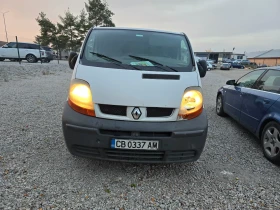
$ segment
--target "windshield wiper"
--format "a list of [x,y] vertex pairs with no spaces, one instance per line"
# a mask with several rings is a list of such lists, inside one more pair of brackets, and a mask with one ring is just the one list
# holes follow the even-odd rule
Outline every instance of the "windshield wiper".
[[105,55],[99,53],[91,52],[90,53],[97,56],[98,57],[108,60],[116,62],[122,64],[122,62],[120,61]]
[[[120,61],[105,55],[99,53],[91,52],[90,51],[91,54],[96,55],[96,56],[104,59],[107,60],[114,62],[114,64],[119,65],[117,66],[126,67],[122,65],[121,66],[122,62]],[[139,69],[133,66],[132,65],[133,68],[139,70]]]
[[146,58],[132,55],[129,55],[129,57],[135,58],[135,59],[143,61],[148,61],[154,64],[156,64],[156,67],[158,67],[166,71],[168,71],[164,68],[161,67],[166,67],[170,69],[175,72],[179,72],[177,70],[173,68],[162,64],[156,61]]

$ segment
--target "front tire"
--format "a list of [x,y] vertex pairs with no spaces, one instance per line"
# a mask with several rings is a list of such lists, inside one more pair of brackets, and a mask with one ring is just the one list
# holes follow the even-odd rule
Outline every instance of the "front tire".
[[38,61],[36,57],[34,55],[30,54],[26,56],[26,61],[27,59],[28,63],[36,63]]
[[265,157],[270,161],[274,163],[279,164],[280,162],[280,124],[276,122],[273,121],[273,122],[268,123],[263,130],[262,133],[261,139],[263,152]]
[[223,99],[222,94],[220,94],[217,96],[216,103],[216,111],[217,115],[222,116],[222,117],[227,115],[225,113],[224,111],[223,104]]

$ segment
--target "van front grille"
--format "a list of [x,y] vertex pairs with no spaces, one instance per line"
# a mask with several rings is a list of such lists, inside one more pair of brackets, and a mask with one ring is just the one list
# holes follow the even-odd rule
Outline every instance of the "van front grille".
[[127,108],[126,106],[108,105],[99,104],[99,107],[102,113],[106,114],[111,115],[126,116],[126,112]]
[[[100,111],[104,114],[122,116],[126,116],[127,114],[127,106],[110,105],[100,104],[99,105]],[[167,117],[171,116],[174,110],[173,108],[164,108],[152,107],[148,107],[146,108],[147,112],[147,117]]]
[[148,107],[147,110],[147,117],[168,117],[172,115],[174,109],[172,108],[160,108],[152,107]]

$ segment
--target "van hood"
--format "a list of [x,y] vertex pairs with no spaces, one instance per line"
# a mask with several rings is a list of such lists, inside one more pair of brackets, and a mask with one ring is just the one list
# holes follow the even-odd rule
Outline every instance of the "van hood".
[[192,86],[200,86],[198,71],[190,72],[170,72],[148,71],[120,69],[100,68],[102,67],[85,66],[80,64],[77,65],[75,78],[84,80],[88,82],[92,92],[93,102],[97,104],[103,104],[127,106],[148,107],[158,107],[179,108],[185,89]]

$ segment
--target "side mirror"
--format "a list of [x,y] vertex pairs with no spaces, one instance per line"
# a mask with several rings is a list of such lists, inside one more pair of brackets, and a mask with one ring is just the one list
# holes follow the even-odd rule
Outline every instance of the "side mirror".
[[237,81],[233,80],[229,80],[225,83],[228,85],[235,85],[236,83],[235,82]]
[[205,77],[207,70],[207,62],[204,60],[199,60],[197,64],[198,66],[198,68],[200,75],[201,78]]
[[70,68],[73,69],[74,69],[78,56],[79,55],[75,52],[71,52],[68,58],[68,63]]

